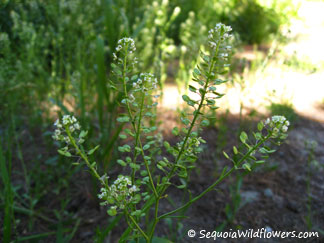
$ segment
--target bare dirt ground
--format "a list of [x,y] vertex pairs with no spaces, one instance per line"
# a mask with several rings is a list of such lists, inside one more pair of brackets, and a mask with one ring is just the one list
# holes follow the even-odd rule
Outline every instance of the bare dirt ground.
[[[240,191],[241,205],[233,222],[227,225],[224,231],[239,229],[258,229],[265,228],[269,230],[305,232],[310,231],[315,231],[324,227],[324,185],[323,169],[324,161],[324,125],[304,118],[300,118],[291,132],[286,143],[279,147],[278,151],[258,170],[244,177]],[[188,211],[189,220],[185,220],[185,230],[194,229],[198,232],[202,229],[213,231],[226,220],[225,208],[226,204],[232,201],[234,196],[230,194],[230,188],[235,182],[235,176],[220,185],[217,191],[211,192]],[[193,191],[201,191],[210,184],[222,167],[230,163],[221,155],[215,156],[217,138],[220,134],[219,129],[209,129],[203,134],[208,146],[198,162],[200,170],[193,174],[191,186]],[[307,214],[307,195],[306,191],[308,169],[307,164],[309,154],[305,147],[305,142],[308,138],[317,141],[318,146],[315,152],[315,158],[321,166],[311,169],[311,194],[312,200],[311,205],[313,228],[312,230],[307,229],[305,218]],[[321,238],[299,239],[294,238],[261,240],[262,239],[225,239],[217,242],[324,242],[323,234]],[[229,129],[226,141],[225,151],[231,151],[232,146],[238,144],[233,137],[239,128],[239,122],[233,118],[227,121]],[[198,239],[193,240],[184,235],[184,242],[212,242],[212,240]]]

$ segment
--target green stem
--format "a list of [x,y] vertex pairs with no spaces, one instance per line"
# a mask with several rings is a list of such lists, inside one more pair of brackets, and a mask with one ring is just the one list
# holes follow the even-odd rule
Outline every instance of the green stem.
[[[135,141],[135,147],[137,147],[140,139],[141,124],[142,116],[142,112],[144,104],[144,95],[142,95],[141,103],[140,108],[140,112],[137,127],[138,128],[134,131],[136,132]],[[133,159],[133,163],[136,163],[136,161],[138,154],[137,150],[135,150],[134,158]],[[135,170],[136,169],[132,170],[132,181],[134,185],[135,175]]]
[[[188,139],[195,124],[195,123],[199,116],[201,108],[202,108],[205,98],[206,92],[203,92],[198,108],[195,113],[192,121],[181,148],[179,153],[176,159],[175,163],[172,168],[170,173],[168,175],[168,180],[172,177],[175,172],[178,164],[181,158],[182,154],[183,153]],[[209,72],[208,73],[210,74],[214,68],[216,61],[213,57],[212,60],[211,64],[209,68]],[[208,77],[204,86],[204,91],[206,91],[208,87],[210,80],[210,75],[208,75]],[[161,193],[158,195],[162,195],[166,189],[167,189],[168,185],[166,185],[161,189]],[[219,44],[218,44],[215,51],[214,56],[216,56],[218,52],[219,46]]]
[[147,241],[149,241],[149,237],[147,235],[141,228],[137,223],[135,219],[129,214],[127,210],[125,210],[126,217],[127,215],[131,220],[132,222],[135,226],[140,232],[146,240]]
[[157,218],[160,220],[170,215],[180,211],[186,208],[196,201],[203,197],[205,194],[214,189],[215,185],[216,186],[232,173],[232,172],[237,169],[235,168],[241,165],[252,152],[253,152],[261,145],[267,140],[270,138],[271,134],[270,132],[266,137],[259,142],[242,157],[234,167],[233,167],[218,179],[206,189],[201,193],[197,196],[182,206],[174,210],[164,214]]
[[[149,169],[148,163],[144,157],[145,156],[142,145],[140,139],[140,124],[142,117],[142,111],[144,103],[144,93],[142,97],[142,98],[140,115],[138,123],[139,125],[139,129],[136,129],[136,124],[135,126],[132,114],[128,100],[128,96],[126,84],[126,78],[127,60],[127,56],[125,53],[124,61],[124,65],[122,74],[123,76],[123,78],[124,94],[125,92],[127,110],[131,120],[131,123],[136,134],[137,140],[136,138],[136,143],[139,143],[141,150],[141,154],[142,154],[146,169],[148,173],[150,182],[154,194],[158,199],[158,196],[152,177],[151,173]],[[135,169],[132,169],[132,177],[135,173]]]
[[96,178],[100,180],[100,177],[96,170],[91,165],[88,159],[88,158],[84,152],[80,150],[79,146],[76,144],[75,140],[72,136],[68,128],[68,126],[65,126],[65,129],[68,136],[73,146],[75,147],[76,151],[86,163],[89,168],[95,176]]
[[155,230],[156,226],[159,221],[158,214],[159,199],[160,201],[159,197],[155,202],[155,207],[154,220],[153,225],[151,229],[150,236],[149,234],[149,239],[150,241],[148,242],[151,242],[154,235]]

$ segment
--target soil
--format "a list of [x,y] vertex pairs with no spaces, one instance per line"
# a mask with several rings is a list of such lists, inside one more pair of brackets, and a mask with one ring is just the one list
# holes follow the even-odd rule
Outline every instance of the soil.
[[[289,136],[285,143],[273,154],[267,162],[255,171],[244,176],[239,193],[241,199],[240,206],[233,220],[226,225],[223,231],[229,231],[267,228],[269,230],[291,231],[302,232],[324,230],[324,179],[323,175],[324,167],[324,124],[319,122],[300,117],[289,132]],[[71,242],[92,242],[97,228],[103,228],[108,224],[109,218],[104,207],[99,207],[98,201],[92,192],[93,186],[88,172],[80,170],[68,181],[68,187],[62,185],[59,193],[54,193],[58,179],[54,177],[48,180],[52,183],[44,187],[48,193],[36,203],[35,211],[43,214],[50,220],[45,220],[40,217],[34,217],[34,231],[28,231],[29,217],[19,212],[15,212],[15,219],[19,221],[15,234],[18,237],[48,232],[56,232],[58,225],[54,210],[62,211],[62,201],[67,203],[64,209],[62,226],[72,228],[79,218],[80,223]],[[203,198],[193,204],[185,214],[186,218],[180,222],[173,221],[172,225],[166,221],[161,222],[157,230],[157,235],[178,242],[212,242],[214,239],[198,239],[199,235],[194,238],[187,237],[187,231],[192,228],[199,234],[199,230],[213,231],[228,219],[225,210],[226,204],[233,205],[233,196],[230,192],[235,184],[235,175],[228,178],[217,187],[215,191],[210,192]],[[202,136],[207,142],[203,152],[197,162],[197,167],[191,174],[189,189],[193,195],[197,195],[212,183],[217,177],[225,165],[232,166],[222,155],[223,150],[230,152],[233,146],[238,144],[238,130],[242,128],[249,133],[255,129],[256,123],[251,119],[241,124],[236,116],[227,115],[223,122],[226,127],[214,126],[203,130]],[[308,196],[307,192],[308,164],[309,153],[305,148],[305,141],[310,139],[316,141],[318,145],[313,155],[319,164],[316,168],[312,167],[310,180],[311,190],[311,207],[313,228],[309,231],[306,221]],[[261,239],[232,239],[220,240],[216,242],[324,242],[323,235],[319,234],[320,238],[299,239],[294,238],[280,239],[272,238],[267,240]],[[126,225],[122,219],[106,238],[105,242],[116,242]],[[172,188],[167,192],[173,203],[179,206],[182,198],[176,189]],[[165,112],[166,122],[163,126],[172,127],[176,122],[176,114]],[[22,182],[23,178],[16,172],[22,169],[15,162],[13,170],[16,176],[12,179],[14,186]],[[173,208],[167,199],[163,199],[161,203],[161,214]],[[55,242],[58,235],[54,234],[46,238],[42,238],[39,242]],[[26,143],[24,146],[23,151],[32,151],[25,147],[34,148],[36,143]],[[48,165],[43,165],[42,169],[46,177],[46,170],[53,168]],[[45,146],[41,140],[36,139],[40,146]],[[32,153],[30,152],[25,156],[32,157]],[[65,173],[59,176],[68,177]],[[46,152],[47,157],[52,153]],[[26,158],[27,163],[31,161]]]

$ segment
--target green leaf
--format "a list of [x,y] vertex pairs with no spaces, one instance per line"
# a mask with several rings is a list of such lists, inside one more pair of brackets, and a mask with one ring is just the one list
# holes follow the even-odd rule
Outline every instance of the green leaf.
[[127,145],[127,144],[123,146],[124,150],[124,151],[129,152],[130,152],[131,149],[129,145]]
[[202,88],[199,88],[199,93],[202,95],[204,95],[206,92],[207,91]]
[[172,131],[172,134],[176,136],[180,135],[179,134],[179,128],[178,127],[174,127]]
[[237,154],[238,152],[237,148],[234,146],[233,145],[233,150],[234,154]]
[[127,135],[123,134],[119,134],[119,137],[122,139],[126,139],[127,137]]
[[97,145],[96,147],[88,151],[88,155],[92,155],[100,146],[101,145]]
[[163,143],[165,148],[168,149],[170,148],[170,144],[166,141],[163,142],[165,143]]
[[272,153],[276,152],[276,150],[267,150],[267,153]]
[[190,100],[189,96],[185,95],[184,96],[183,94],[182,99],[186,102],[190,101]]
[[251,169],[250,164],[246,163],[244,163],[242,167],[247,170],[250,171],[251,171]]
[[141,198],[140,194],[136,194],[133,198],[133,203],[135,203],[135,204],[139,202],[141,199]]
[[59,154],[60,154],[67,157],[71,157],[72,156],[70,152],[62,150],[57,150]]
[[158,164],[157,167],[159,169],[163,171],[165,171],[162,166]]
[[119,159],[118,158],[117,163],[124,167],[125,166],[127,165],[123,160]]
[[262,130],[264,126],[263,122],[261,121],[260,121],[257,126],[258,130],[261,131],[262,131]]
[[119,117],[118,116],[117,121],[122,123],[125,122],[129,122],[130,120],[131,119],[127,116],[122,116],[124,117]]
[[149,173],[145,170],[141,170],[143,171],[140,171],[141,176],[147,176],[148,174]]
[[181,120],[183,124],[188,125],[190,122],[191,121],[187,118],[185,118],[181,117],[180,120]]
[[140,216],[142,212],[141,210],[137,210],[133,212],[130,214],[133,216]]
[[211,62],[210,61],[210,57],[206,55],[202,54],[204,55],[201,55],[202,59],[207,63]]
[[175,186],[179,189],[183,189],[187,186],[186,185],[182,185],[184,184],[177,186]]
[[254,137],[258,140],[262,138],[262,134],[258,132],[256,133],[254,133]]
[[273,153],[277,150],[268,150],[265,148],[260,148],[259,150],[260,152],[266,154],[264,153],[270,154],[268,153]]
[[226,152],[224,150],[223,152],[224,156],[228,159],[230,159],[230,158]]
[[130,163],[129,166],[133,169],[137,170],[141,167],[140,166],[134,163]]
[[117,212],[115,208],[111,208],[107,210],[107,212],[110,216],[114,216],[118,213]]
[[261,164],[265,162],[265,160],[258,160],[260,161],[257,161],[254,163]]
[[151,145],[147,144],[143,146],[143,150],[146,150],[150,148],[150,146]]
[[200,123],[201,125],[202,126],[208,126],[210,124],[209,120],[204,120]]
[[246,133],[243,131],[240,136],[240,139],[242,143],[245,143],[248,137]]
[[159,161],[158,164],[163,167],[167,166],[167,164],[163,161]]
[[200,70],[198,68],[194,68],[193,72],[195,73],[193,74],[200,75],[201,74]]
[[208,99],[206,100],[208,105],[214,105],[215,104],[215,100],[211,99]]
[[88,131],[86,131],[82,130],[79,135],[79,138],[84,138],[88,133]]
[[191,85],[189,85],[189,90],[195,93],[197,89],[193,86]]

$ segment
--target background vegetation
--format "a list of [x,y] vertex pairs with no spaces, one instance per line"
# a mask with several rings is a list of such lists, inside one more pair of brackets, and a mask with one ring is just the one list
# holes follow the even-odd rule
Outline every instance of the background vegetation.
[[[129,36],[135,39],[141,62],[140,67],[156,74],[162,90],[166,82],[176,83],[181,90],[191,79],[190,74],[202,45],[206,39],[207,30],[212,28],[218,21],[233,26],[235,38],[232,60],[234,64],[228,77],[238,81],[237,73],[242,75],[245,69],[262,68],[265,62],[244,63],[234,54],[247,46],[252,46],[256,49],[263,45],[267,51],[284,40],[283,30],[288,27],[292,18],[297,16],[297,7],[289,0],[280,1],[236,0],[177,0],[173,1],[161,0],[97,0],[93,1],[71,0],[48,1],[42,0],[3,0],[0,4],[0,161],[1,179],[0,202],[1,212],[0,229],[4,243],[12,240],[25,241],[36,241],[48,237],[59,242],[67,242],[80,233],[79,229],[80,223],[92,224],[85,219],[81,219],[73,208],[74,198],[79,193],[86,193],[93,207],[98,207],[97,198],[98,186],[93,179],[90,189],[82,190],[87,183],[80,178],[87,177],[79,167],[74,167],[61,156],[57,155],[51,136],[52,124],[55,119],[63,114],[73,114],[79,117],[82,126],[89,130],[89,146],[98,144],[102,147],[95,155],[102,171],[116,172],[115,159],[118,153],[116,149],[119,143],[118,136],[122,128],[116,121],[122,95],[114,92],[109,84],[114,80],[110,75],[112,57],[118,38]],[[114,227],[119,218],[109,219],[105,227],[98,226],[95,236],[98,241],[102,241]],[[272,113],[287,113],[288,118],[297,119],[292,106],[274,103],[269,106]],[[221,128],[220,132],[226,133],[227,129],[219,118],[211,123]],[[219,152],[226,144],[224,137],[219,136]],[[233,222],[237,206],[228,218],[228,223]],[[58,198],[54,205],[49,202],[52,198]],[[40,222],[46,223],[47,227],[41,227]],[[234,195],[239,185],[232,189]]]

